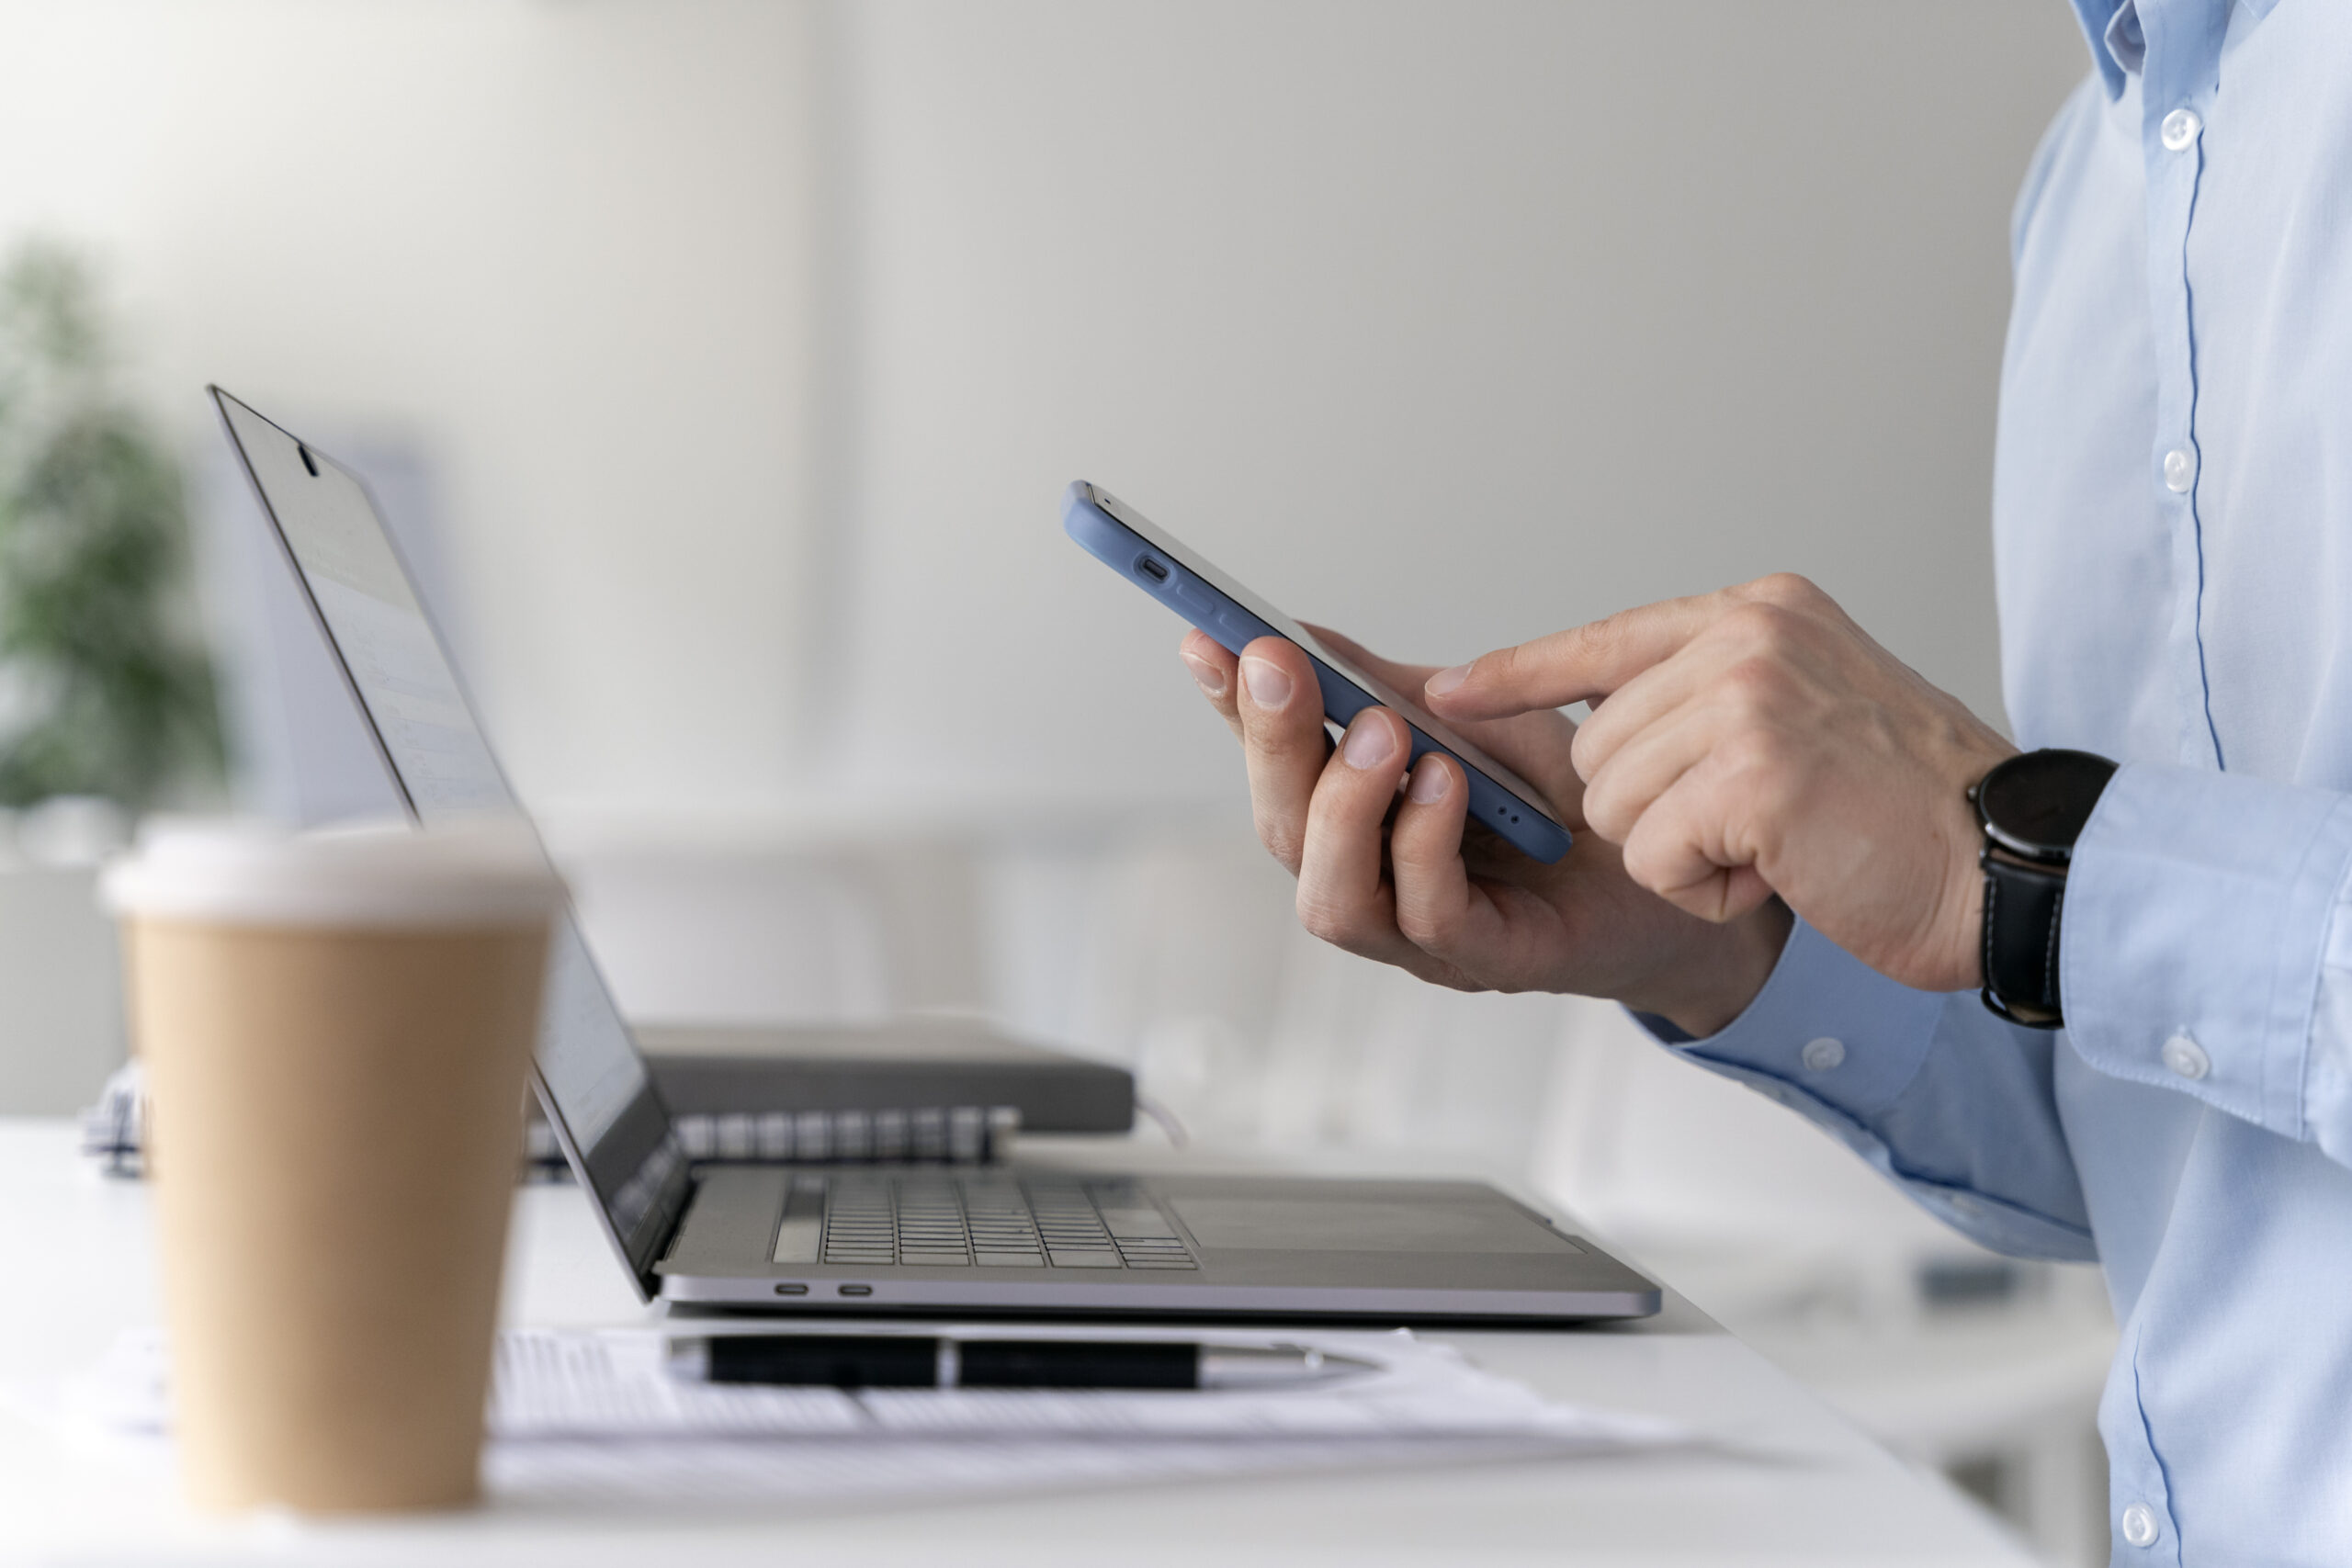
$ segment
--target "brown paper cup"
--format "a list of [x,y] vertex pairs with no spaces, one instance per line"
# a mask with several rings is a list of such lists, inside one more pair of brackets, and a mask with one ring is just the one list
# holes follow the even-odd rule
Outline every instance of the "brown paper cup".
[[177,1442],[187,1495],[209,1510],[277,1505],[311,1512],[456,1506],[474,1501],[504,1238],[556,886],[533,852],[505,835],[395,833],[264,840],[245,833],[152,849],[109,875],[108,893],[124,918],[130,1014],[153,1094],[153,1158]]

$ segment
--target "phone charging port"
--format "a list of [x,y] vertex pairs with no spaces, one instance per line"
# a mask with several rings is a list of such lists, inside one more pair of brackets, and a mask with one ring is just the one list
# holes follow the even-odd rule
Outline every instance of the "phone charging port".
[[1164,584],[1169,581],[1170,574],[1170,569],[1163,563],[1147,555],[1138,557],[1135,564],[1136,571],[1153,582]]

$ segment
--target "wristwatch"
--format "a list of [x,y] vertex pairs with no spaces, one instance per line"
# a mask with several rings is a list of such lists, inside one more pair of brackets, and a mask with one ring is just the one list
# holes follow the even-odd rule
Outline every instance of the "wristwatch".
[[2059,943],[2064,891],[2073,849],[2118,763],[2089,753],[2066,750],[2045,750],[2019,754],[1998,764],[1967,792],[1984,836],[1978,861],[1983,872],[1983,1000],[1996,1014],[2028,1027],[2056,1030],[2064,1021],[2059,986]]

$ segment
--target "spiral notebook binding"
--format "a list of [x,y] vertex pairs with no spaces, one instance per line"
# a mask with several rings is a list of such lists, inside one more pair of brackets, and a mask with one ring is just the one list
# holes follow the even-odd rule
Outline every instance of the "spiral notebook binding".
[[969,1165],[996,1163],[1009,1158],[1022,1122],[1018,1107],[956,1107],[679,1114],[673,1124],[688,1158],[702,1163],[938,1163]]

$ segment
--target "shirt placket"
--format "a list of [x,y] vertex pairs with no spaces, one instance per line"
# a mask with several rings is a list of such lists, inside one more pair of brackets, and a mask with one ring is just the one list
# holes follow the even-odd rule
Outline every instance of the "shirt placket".
[[[2169,640],[2181,718],[2179,760],[2186,765],[2220,769],[2226,761],[2212,717],[2201,627],[2205,555],[2198,493],[2201,457],[2196,431],[2197,376],[2193,283],[2188,272],[2188,241],[2204,167],[2202,145],[2214,109],[2221,45],[2227,19],[2227,0],[2124,0],[2135,7],[2145,52],[2140,63],[2140,130],[2146,190],[2148,283],[2158,392],[2147,480],[2169,538],[2177,592]],[[2110,1519],[2116,1564],[2180,1563],[2181,1538],[2144,1384],[2137,1324],[2131,1338],[2131,1376],[2111,1382],[2100,1422],[2110,1460]]]
[[2181,721],[2179,761],[2187,765],[2219,769],[2226,762],[2212,716],[2201,621],[2205,563],[2203,527],[2198,502],[2201,457],[2196,432],[2197,388],[2193,287],[2188,269],[2188,244],[2203,170],[2202,141],[2212,110],[2226,6],[2209,0],[2138,0],[2136,16],[2145,44],[2141,78],[2141,134],[2145,174],[2148,269],[2152,334],[2156,358],[2157,400],[2146,481],[2169,539],[2177,592],[2168,643]]
[[2111,1562],[2115,1568],[2134,1568],[2180,1562],[2179,1535],[2173,1517],[2165,1474],[2150,1436],[2141,1378],[2140,1324],[2126,1325],[2125,1336],[2101,1401],[2098,1424],[2109,1458]]

